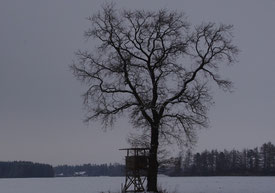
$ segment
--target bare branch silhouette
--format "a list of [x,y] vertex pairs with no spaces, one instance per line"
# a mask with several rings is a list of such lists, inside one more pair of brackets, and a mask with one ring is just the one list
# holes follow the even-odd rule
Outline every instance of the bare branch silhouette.
[[133,126],[145,129],[150,145],[150,166],[148,178],[148,191],[156,191],[157,173],[158,164],[157,157],[159,139],[171,143],[175,142],[180,145],[188,141],[193,142],[195,135],[195,128],[200,127],[208,127],[207,110],[212,103],[212,99],[209,86],[212,82],[216,83],[219,87],[225,90],[231,90],[231,81],[222,78],[219,72],[220,66],[235,63],[238,49],[232,42],[232,25],[217,25],[213,23],[205,23],[193,28],[189,23],[183,13],[173,12],[166,10],[153,11],[135,10],[116,10],[112,4],[103,7],[102,11],[88,18],[92,26],[85,34],[86,39],[93,38],[100,42],[93,52],[79,50],[76,54],[77,62],[71,66],[74,75],[89,87],[84,95],[84,101],[88,114],[86,121],[100,119],[105,126],[111,126],[119,115],[129,115]]

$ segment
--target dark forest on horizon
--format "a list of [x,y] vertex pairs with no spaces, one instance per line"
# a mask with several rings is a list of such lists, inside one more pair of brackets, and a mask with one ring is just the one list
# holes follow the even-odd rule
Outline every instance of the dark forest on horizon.
[[[171,176],[275,176],[275,146],[270,142],[262,144],[262,146],[251,149],[243,149],[242,151],[234,150],[229,151],[227,150],[220,151],[216,150],[206,150],[200,153],[193,154],[190,150],[186,151],[185,154],[175,158],[171,158],[162,161],[166,164],[160,165],[159,173]],[[57,176],[63,177],[74,176],[124,176],[124,165],[120,164],[85,164],[83,165],[70,166],[64,165],[54,167],[56,177]]]
[[174,167],[168,170],[168,175],[173,176],[275,176],[275,146],[270,142],[263,144],[259,149],[258,147],[251,149],[243,149],[242,151],[234,150],[229,151],[227,150],[220,151],[214,150],[210,151],[206,150],[200,153],[191,154],[193,153],[191,151],[187,151],[184,156],[180,156],[174,159]]
[[[220,151],[216,150],[206,150],[200,153],[192,153],[189,149],[183,155],[165,160],[162,160],[164,164],[160,165],[159,174],[164,174],[170,176],[275,176],[275,145],[270,142],[264,143],[261,147],[257,147],[252,149],[234,150],[229,151],[227,150]],[[90,176],[124,176],[124,171],[125,165],[116,163],[114,164],[87,164],[71,166],[67,165],[62,165],[54,167],[48,164],[43,164],[24,161],[15,161],[11,162],[0,162],[0,178],[16,178],[39,177],[55,177]]]
[[0,178],[26,178],[45,177],[54,177],[54,170],[52,166],[48,164],[35,163],[27,161],[14,161],[12,162],[0,162]]

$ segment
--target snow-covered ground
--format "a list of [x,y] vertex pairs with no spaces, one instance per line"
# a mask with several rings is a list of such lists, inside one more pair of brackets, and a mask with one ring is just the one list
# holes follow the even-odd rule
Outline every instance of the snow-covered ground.
[[[18,179],[0,179],[0,193],[98,193],[104,191],[119,191],[121,186],[124,181],[124,177],[72,177],[70,178],[40,178]],[[167,177],[161,176],[159,179],[159,184],[163,187],[172,191],[177,190],[178,193],[275,193],[275,177]]]

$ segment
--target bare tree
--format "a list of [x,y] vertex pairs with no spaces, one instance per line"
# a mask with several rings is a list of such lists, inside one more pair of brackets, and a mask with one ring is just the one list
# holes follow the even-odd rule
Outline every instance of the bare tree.
[[226,91],[231,88],[231,82],[222,78],[219,74],[220,65],[234,63],[238,50],[232,43],[232,25],[217,25],[213,23],[204,23],[196,27],[191,27],[184,14],[175,11],[161,10],[157,11],[131,10],[118,10],[112,5],[105,5],[100,12],[87,19],[91,22],[92,27],[85,32],[86,39],[93,38],[97,39],[97,45],[93,51],[80,51],[76,52],[77,60],[71,67],[75,76],[89,87],[84,95],[84,103],[88,113],[86,121],[100,119],[103,125],[108,126],[112,125],[116,119],[123,114],[129,115],[132,125],[138,128],[142,128],[149,138],[150,145],[149,166],[147,186],[148,191],[157,192],[158,152],[159,142],[176,143],[181,144],[193,140],[194,132],[197,127],[207,127],[207,111],[212,102],[209,85],[213,82]]

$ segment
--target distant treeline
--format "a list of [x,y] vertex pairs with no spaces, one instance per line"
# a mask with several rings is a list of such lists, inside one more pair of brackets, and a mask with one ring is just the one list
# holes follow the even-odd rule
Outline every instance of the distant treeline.
[[270,142],[264,144],[259,148],[257,147],[253,149],[245,149],[241,151],[235,150],[227,151],[229,150],[220,151],[214,150],[210,151],[206,150],[200,153],[192,154],[192,151],[187,151],[184,156],[180,156],[174,160],[174,166],[164,169],[165,173],[169,175],[176,176],[230,176],[235,175],[240,176],[269,175],[275,176],[275,146]]
[[[189,150],[182,156],[175,158],[168,159],[166,162],[167,164],[160,167],[159,173],[171,176],[243,176],[268,175],[275,176],[275,147],[272,143],[268,142],[259,147],[251,149],[245,149],[241,151],[235,150],[228,151],[228,150],[221,151],[215,150],[206,150],[200,153],[196,153],[194,154]],[[124,176],[125,174],[124,170],[125,166],[121,164],[102,164],[98,165],[94,164],[85,164],[83,165],[71,166],[65,165],[54,167],[55,175],[64,177],[73,176]]]
[[0,162],[0,178],[20,178],[39,177],[53,177],[54,175],[54,171],[52,166],[47,164],[43,164],[30,162],[22,161],[15,161],[13,162]]
[[74,176],[122,176],[125,174],[124,170],[125,166],[121,164],[102,164],[98,165],[94,164],[86,164],[82,165],[78,165],[74,166],[63,165],[55,167],[54,166],[55,176],[63,177]]

